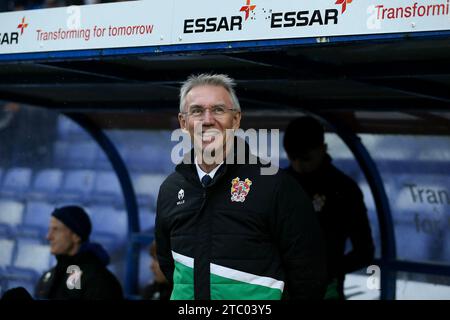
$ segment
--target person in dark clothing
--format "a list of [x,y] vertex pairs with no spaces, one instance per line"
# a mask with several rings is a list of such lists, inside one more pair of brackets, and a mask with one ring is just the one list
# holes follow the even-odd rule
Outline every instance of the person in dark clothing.
[[149,248],[149,253],[152,259],[150,267],[153,274],[154,278],[153,282],[145,287],[142,295],[143,299],[150,300],[169,300],[172,290],[172,286],[167,280],[160,268],[156,252],[156,243],[157,242],[153,241]]
[[[363,200],[363,195],[357,184],[332,164],[332,160],[327,151],[327,146],[324,141],[324,128],[318,121],[311,117],[302,117],[292,121],[286,128],[283,143],[291,165],[286,171],[295,177],[311,198],[326,240],[327,253],[328,286],[325,299],[345,299],[344,292],[344,286],[345,274],[355,271],[371,264],[374,254],[374,246],[367,214],[367,210]],[[347,239],[351,240],[352,250],[345,254]]]
[[161,186],[158,195],[155,232],[158,258],[162,270],[174,287],[170,299],[222,300],[237,299],[256,300],[281,299],[286,290],[290,299],[321,299],[324,293],[326,272],[324,245],[319,224],[307,195],[293,178],[280,170],[267,175],[257,156],[250,154],[249,147],[243,140],[237,140],[234,130],[240,127],[241,109],[233,88],[235,82],[226,75],[202,74],[190,77],[181,87],[179,120],[181,128],[190,134],[194,147]]
[[33,299],[29,292],[23,287],[16,287],[8,290],[4,293],[1,299],[3,301],[32,301]]
[[81,207],[75,206],[66,206],[53,210],[47,237],[49,241],[51,253],[56,256],[57,265],[42,275],[36,287],[35,295],[37,299],[64,300],[103,300],[122,299],[123,295],[121,286],[117,279],[106,267],[109,262],[109,256],[100,244],[88,242],[92,227],[89,217]]

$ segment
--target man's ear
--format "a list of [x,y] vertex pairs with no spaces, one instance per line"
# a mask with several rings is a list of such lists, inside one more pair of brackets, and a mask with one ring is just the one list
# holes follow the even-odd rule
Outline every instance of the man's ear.
[[81,244],[82,240],[80,236],[73,232],[72,231],[71,237],[72,241],[78,244]]
[[181,113],[178,114],[178,118],[180,126],[180,128],[184,131],[182,132],[188,133],[187,127],[187,123],[186,116]]
[[235,130],[240,128],[240,123],[242,115],[240,111],[235,111],[233,117],[233,129]]

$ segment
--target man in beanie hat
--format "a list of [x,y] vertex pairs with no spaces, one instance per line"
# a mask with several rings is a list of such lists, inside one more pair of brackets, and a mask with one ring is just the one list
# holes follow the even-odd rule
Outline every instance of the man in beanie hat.
[[[363,199],[363,195],[358,185],[349,177],[333,166],[331,158],[327,152],[327,146],[324,139],[324,129],[321,123],[311,117],[301,117],[292,121],[286,128],[283,144],[290,161],[290,167],[286,170],[293,175],[309,195],[312,200],[314,209],[318,216],[325,237],[327,252],[328,285],[325,299],[345,299],[343,286],[346,273],[355,271],[370,264],[374,254],[374,247],[366,209]],[[351,241],[352,251],[345,253],[347,239]]]
[[69,299],[88,300],[122,299],[123,297],[121,285],[116,278],[106,267],[109,262],[109,256],[100,244],[88,242],[92,227],[90,219],[84,209],[78,206],[65,206],[54,210],[51,217],[47,239],[50,244],[50,250],[57,260],[57,265],[43,274],[36,288],[36,298],[41,299],[65,300]]

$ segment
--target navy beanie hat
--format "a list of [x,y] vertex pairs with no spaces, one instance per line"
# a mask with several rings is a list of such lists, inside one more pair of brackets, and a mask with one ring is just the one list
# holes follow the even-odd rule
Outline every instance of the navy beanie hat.
[[88,215],[82,207],[76,206],[65,206],[60,208],[56,208],[51,215],[56,218],[60,221],[81,238],[82,242],[88,241],[92,228],[91,222]]

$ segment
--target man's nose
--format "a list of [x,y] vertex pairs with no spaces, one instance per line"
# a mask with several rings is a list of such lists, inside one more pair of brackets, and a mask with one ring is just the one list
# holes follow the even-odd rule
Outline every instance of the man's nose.
[[212,111],[209,109],[205,109],[203,116],[203,124],[207,124],[206,125],[214,123],[215,118],[214,117]]

